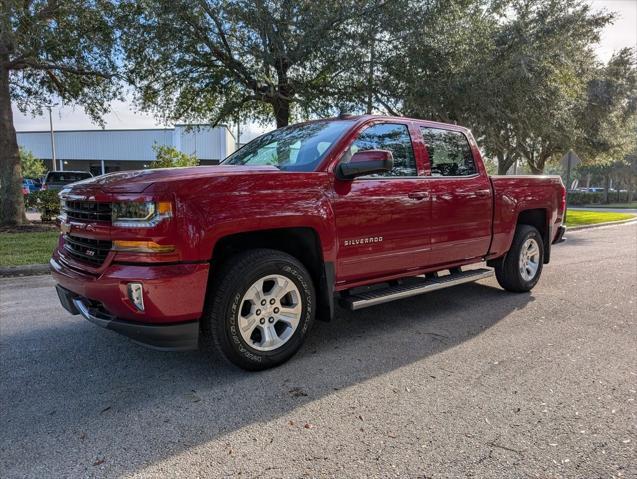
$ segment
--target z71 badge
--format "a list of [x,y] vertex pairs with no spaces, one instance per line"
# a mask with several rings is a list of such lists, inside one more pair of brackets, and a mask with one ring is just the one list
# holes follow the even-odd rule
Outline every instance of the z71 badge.
[[371,237],[348,240],[344,240],[344,246],[352,246],[366,244],[374,243],[378,243],[383,241],[383,237],[381,236],[377,236],[379,237]]

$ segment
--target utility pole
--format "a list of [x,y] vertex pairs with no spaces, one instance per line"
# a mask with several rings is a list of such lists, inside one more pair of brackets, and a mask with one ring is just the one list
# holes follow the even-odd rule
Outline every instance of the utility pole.
[[52,153],[52,167],[53,171],[57,171],[57,166],[54,134],[52,118],[52,107],[56,105],[45,105],[49,112],[50,128],[51,155]]

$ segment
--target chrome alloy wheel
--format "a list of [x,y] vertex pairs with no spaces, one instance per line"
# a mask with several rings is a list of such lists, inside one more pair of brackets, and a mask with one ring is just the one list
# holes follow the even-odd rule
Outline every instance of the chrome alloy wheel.
[[238,316],[238,324],[241,336],[248,345],[259,351],[272,351],[284,345],[292,336],[296,330],[300,321],[302,313],[301,295],[295,283],[290,279],[281,275],[268,275],[258,280],[250,286],[241,300]]
[[524,243],[521,249],[519,261],[519,268],[522,278],[526,281],[532,281],[536,275],[539,268],[540,254],[540,250],[537,241],[533,238],[528,238]]

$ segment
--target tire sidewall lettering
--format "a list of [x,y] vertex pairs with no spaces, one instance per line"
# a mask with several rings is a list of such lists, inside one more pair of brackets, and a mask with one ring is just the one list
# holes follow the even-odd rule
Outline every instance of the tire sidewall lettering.
[[[287,350],[304,337],[310,327],[313,310],[311,287],[300,271],[292,265],[286,264],[281,265],[277,264],[275,269],[278,269],[277,274],[282,274],[295,282],[301,293],[304,313],[301,319],[301,325],[290,339],[283,345],[279,348],[266,354],[261,353],[255,354],[245,343],[238,330],[238,315],[241,305],[241,300],[245,292],[244,288],[233,295],[226,314],[226,322],[228,329],[228,338],[236,351],[243,356],[251,361],[260,363],[269,358],[281,354],[285,354]],[[260,273],[261,276],[266,275],[271,273]]]

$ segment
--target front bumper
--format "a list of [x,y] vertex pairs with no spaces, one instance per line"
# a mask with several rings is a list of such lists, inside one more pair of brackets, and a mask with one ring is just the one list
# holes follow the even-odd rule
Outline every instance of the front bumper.
[[94,305],[88,298],[83,298],[56,284],[57,293],[63,307],[72,314],[80,314],[89,321],[103,328],[112,330],[130,338],[134,341],[148,347],[161,350],[174,351],[184,351],[197,349],[199,337],[199,321],[192,321],[167,325],[158,325],[138,323],[120,320],[104,311],[101,307]]
[[[67,263],[57,250],[50,261],[51,273],[57,284],[58,295],[63,307],[73,314],[80,314],[93,323],[126,335],[138,342],[160,349],[182,350],[197,348],[199,324],[203,311],[210,265],[206,263],[192,263],[144,265],[138,264],[112,264],[99,274],[92,274],[81,271]],[[143,284],[144,310],[140,312],[128,297],[127,285],[132,282],[138,282]]]

